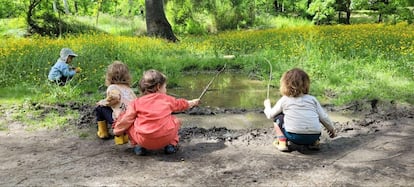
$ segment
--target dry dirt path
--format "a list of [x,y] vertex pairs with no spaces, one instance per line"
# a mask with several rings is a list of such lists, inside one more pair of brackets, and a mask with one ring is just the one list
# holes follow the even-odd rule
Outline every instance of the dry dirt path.
[[289,153],[278,152],[271,144],[273,135],[270,128],[235,130],[220,128],[205,129],[199,128],[183,128],[181,132],[181,146],[179,152],[173,155],[165,155],[161,152],[153,152],[148,156],[135,156],[128,145],[115,146],[111,140],[107,141],[99,140],[92,136],[80,138],[79,133],[95,134],[95,128],[70,128],[55,130],[28,132],[24,130],[24,124],[10,122],[8,131],[0,131],[0,186],[414,186],[414,152],[413,148],[414,136],[414,110],[410,108],[399,108],[401,109],[364,115],[364,119],[343,123],[337,123],[338,137],[329,140],[323,133],[321,151],[311,151],[299,148]]

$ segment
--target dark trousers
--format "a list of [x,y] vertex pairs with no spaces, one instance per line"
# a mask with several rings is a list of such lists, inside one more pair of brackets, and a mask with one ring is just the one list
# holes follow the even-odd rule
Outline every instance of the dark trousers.
[[287,139],[288,140],[296,144],[303,145],[308,145],[312,144],[317,140],[319,140],[319,136],[320,138],[321,134],[298,134],[286,131],[283,124],[284,124],[284,114],[282,113],[275,116],[274,121],[279,127]]
[[67,77],[63,76],[58,80],[57,80],[52,81],[60,86],[62,86],[66,85],[67,82],[73,78],[71,77]]
[[113,112],[111,107],[105,106],[97,106],[95,109],[96,116],[97,121],[106,121],[108,125],[113,123],[112,111]]

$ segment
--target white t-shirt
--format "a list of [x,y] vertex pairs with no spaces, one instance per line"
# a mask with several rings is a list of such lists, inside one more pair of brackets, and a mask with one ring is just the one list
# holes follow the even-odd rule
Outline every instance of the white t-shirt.
[[104,106],[109,106],[112,108],[113,112],[112,111],[112,116],[114,120],[118,118],[119,115],[127,109],[129,103],[136,98],[136,96],[132,89],[129,86],[121,84],[112,84],[110,85],[109,85],[106,91],[106,98],[102,100],[99,101],[98,104]]
[[264,112],[268,119],[273,119],[277,114],[284,113],[284,127],[287,132],[295,133],[300,134],[316,134],[321,133],[322,129],[320,122],[328,129],[333,129],[332,122],[329,117],[315,97],[307,94],[301,96],[297,97],[292,97],[284,96],[278,100],[274,107],[265,107]]

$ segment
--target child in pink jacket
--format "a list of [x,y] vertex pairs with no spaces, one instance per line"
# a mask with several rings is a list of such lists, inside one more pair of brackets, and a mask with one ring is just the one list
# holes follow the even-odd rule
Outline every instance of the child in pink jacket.
[[164,148],[164,152],[167,154],[175,153],[177,150],[177,145],[179,141],[178,133],[181,123],[179,119],[175,117],[172,113],[189,109],[199,104],[200,100],[198,99],[189,100],[183,99],[178,99],[171,96],[167,95],[166,82],[166,76],[158,71],[156,70],[149,70],[144,73],[139,85],[142,96],[132,101],[129,105],[125,113],[115,122],[114,131],[114,135],[120,135],[127,131],[130,139],[131,145],[135,146],[133,151],[138,155],[145,155],[148,150],[155,150]]

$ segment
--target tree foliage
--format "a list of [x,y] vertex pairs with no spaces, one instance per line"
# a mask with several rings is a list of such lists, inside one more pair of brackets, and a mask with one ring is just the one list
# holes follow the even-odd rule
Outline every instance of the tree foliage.
[[28,0],[13,1],[7,0],[0,0],[0,18],[12,18],[16,17],[23,16],[27,7]]
[[[326,24],[343,23],[350,24],[351,13],[356,10],[366,10],[366,14],[372,17],[378,22],[393,19],[394,22],[405,21],[410,23],[414,20],[413,12],[414,0],[253,0],[162,0],[164,7],[163,11],[168,19],[174,32],[193,34],[201,34],[225,30],[254,28],[266,22],[265,17],[277,15],[291,17],[299,17],[312,20],[317,24]],[[16,0],[12,1],[8,0],[0,0],[0,18],[11,18],[22,17],[29,18],[28,25],[32,32],[39,32],[46,35],[55,35],[61,32],[78,32],[74,25],[69,25],[65,21],[74,16],[93,16],[98,21],[99,13],[104,13],[113,16],[131,17],[136,16],[140,16],[145,17],[148,10],[145,10],[145,0]],[[341,14],[345,12],[345,20]]]
[[332,18],[335,12],[335,10],[333,6],[335,2],[335,0],[314,0],[310,5],[308,10],[307,12],[313,16],[313,20],[315,23],[315,24],[319,25],[323,23],[329,23],[329,22]]

